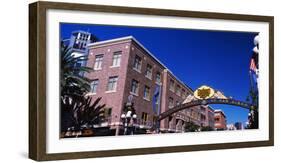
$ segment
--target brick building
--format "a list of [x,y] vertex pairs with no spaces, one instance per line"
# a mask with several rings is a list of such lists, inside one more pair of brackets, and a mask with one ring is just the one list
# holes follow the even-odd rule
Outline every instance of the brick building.
[[223,111],[221,110],[215,110],[214,113],[215,124],[214,125],[216,130],[226,130],[227,128],[226,117]]
[[[89,53],[89,58],[87,64],[88,67],[93,67],[94,71],[85,75],[92,80],[91,91],[88,95],[95,99],[99,97],[103,97],[101,103],[105,103],[107,108],[106,111],[106,121],[95,127],[108,128],[114,133],[118,135],[122,129],[122,122],[120,117],[123,112],[124,105],[127,101],[129,95],[133,95],[133,101],[137,116],[137,127],[140,129],[147,130],[151,128],[155,122],[155,118],[156,114],[153,110],[153,95],[157,87],[161,86],[161,94],[160,99],[157,100],[157,106],[160,104],[161,112],[165,112],[166,110],[182,103],[189,95],[193,94],[193,90],[176,77],[173,73],[132,36],[120,38],[92,43],[88,45]],[[184,122],[191,121],[195,121],[200,125],[214,125],[211,117],[213,112],[208,106],[199,106],[191,109],[187,109],[174,114],[171,116],[161,121],[160,128],[160,132],[182,132],[184,128]]]

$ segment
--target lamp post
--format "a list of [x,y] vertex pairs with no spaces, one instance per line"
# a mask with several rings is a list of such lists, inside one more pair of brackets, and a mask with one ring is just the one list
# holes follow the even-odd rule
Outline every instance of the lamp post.
[[[123,121],[124,131],[124,135],[134,134],[135,127],[134,125],[137,118],[137,115],[133,112],[135,112],[133,106],[132,100],[133,96],[131,94],[128,98],[128,102],[126,103],[124,111],[121,115],[122,123]],[[128,132],[129,127],[130,128],[133,129],[131,132]]]
[[[124,135],[134,134],[134,125],[136,118],[137,120],[137,115],[135,114],[132,115],[132,110],[131,112],[130,110],[126,112],[121,115],[122,123],[123,121],[124,131]],[[128,131],[129,127],[130,128],[132,129],[133,127],[133,131],[129,132]]]

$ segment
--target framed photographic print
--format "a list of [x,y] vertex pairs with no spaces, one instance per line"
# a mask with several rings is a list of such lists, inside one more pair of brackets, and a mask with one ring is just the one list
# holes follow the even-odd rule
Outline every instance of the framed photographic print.
[[51,160],[130,155],[236,148],[266,146],[274,146],[274,115],[273,110],[274,82],[273,78],[274,18],[270,16],[245,15],[188,11],[124,7],[49,2],[38,2],[29,4],[29,158],[36,160]]

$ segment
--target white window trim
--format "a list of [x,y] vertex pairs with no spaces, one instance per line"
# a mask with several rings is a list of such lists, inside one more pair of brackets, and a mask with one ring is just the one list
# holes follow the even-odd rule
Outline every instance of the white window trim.
[[140,56],[136,55],[135,58],[136,60],[136,57],[139,57],[140,59],[140,68],[138,70],[135,66],[135,61],[134,59],[133,65],[134,63],[133,68],[134,70],[140,73],[141,73],[142,67],[142,58]]
[[[99,54],[95,56],[94,64],[93,69],[96,70],[101,70],[102,68],[103,63],[104,59],[104,54]],[[96,64],[99,63],[100,65],[100,66],[96,68]],[[98,58],[98,63],[97,61]]]
[[109,67],[111,68],[117,68],[122,66],[120,65],[119,65],[115,66],[117,65],[113,66],[113,65]]
[[[134,79],[133,80],[137,81],[137,86],[136,93],[135,93],[130,90],[130,94],[137,96],[139,95],[139,86],[140,86],[138,81]],[[131,88],[129,89],[132,89],[132,82],[131,84]]]
[[174,81],[173,83],[173,88],[172,86],[171,82],[172,83],[171,81],[169,84],[169,90],[173,92],[174,93],[175,93],[176,85]]
[[133,93],[135,92],[130,91],[130,94],[135,96],[139,96],[139,94],[137,93]]
[[134,67],[133,66],[133,70],[138,71],[136,72],[141,73],[141,68],[140,70]]
[[152,74],[151,77],[147,76],[147,75],[146,73],[145,77],[150,80],[152,80]]
[[[106,90],[105,93],[109,93],[116,92],[117,91],[118,83],[118,76],[116,80],[116,85],[114,89],[112,90]],[[105,89],[108,89],[109,80],[111,79],[108,79],[107,88]]]
[[145,93],[145,88],[148,88],[149,89],[148,93],[148,97],[143,96],[143,100],[144,99],[148,101],[150,101],[150,90],[151,92],[150,87],[145,86],[144,91],[144,95]]
[[[90,85],[91,85],[91,91],[87,94],[91,95],[95,95],[97,92],[99,83],[99,79],[96,79],[92,81]],[[94,82],[97,82],[95,84],[96,88],[95,92],[92,92],[92,88],[94,87],[92,87]]]
[[101,68],[95,68],[94,66],[93,70],[97,71],[102,70],[102,66]]
[[104,91],[106,92],[104,93],[113,93],[117,92],[117,85],[115,90]]
[[[148,64],[146,68],[145,75],[145,77],[151,80],[152,80],[153,76],[153,67],[149,64]],[[149,77],[147,73],[148,71],[148,65],[150,65],[151,67],[151,72]]]
[[170,98],[168,100],[168,108],[173,108],[174,106],[174,98],[171,102],[172,102],[172,105],[170,105]]
[[113,63],[114,59],[113,57],[112,59],[112,66],[111,64],[110,68],[119,67],[121,66],[121,54],[119,58],[120,59],[119,64],[120,65],[113,65],[114,61]]
[[151,101],[150,98],[143,97],[143,99],[147,101]]

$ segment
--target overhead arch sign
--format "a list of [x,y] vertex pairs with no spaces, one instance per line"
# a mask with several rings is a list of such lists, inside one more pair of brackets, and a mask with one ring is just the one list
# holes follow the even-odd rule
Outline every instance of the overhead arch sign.
[[187,101],[186,102],[176,106],[164,112],[163,112],[157,117],[159,121],[179,111],[192,107],[201,105],[216,104],[224,104],[242,107],[243,108],[251,110],[257,110],[257,106],[254,106],[253,104],[246,102],[230,98],[228,98],[225,96],[219,91],[215,90],[208,86],[204,85],[195,90],[193,96]]

